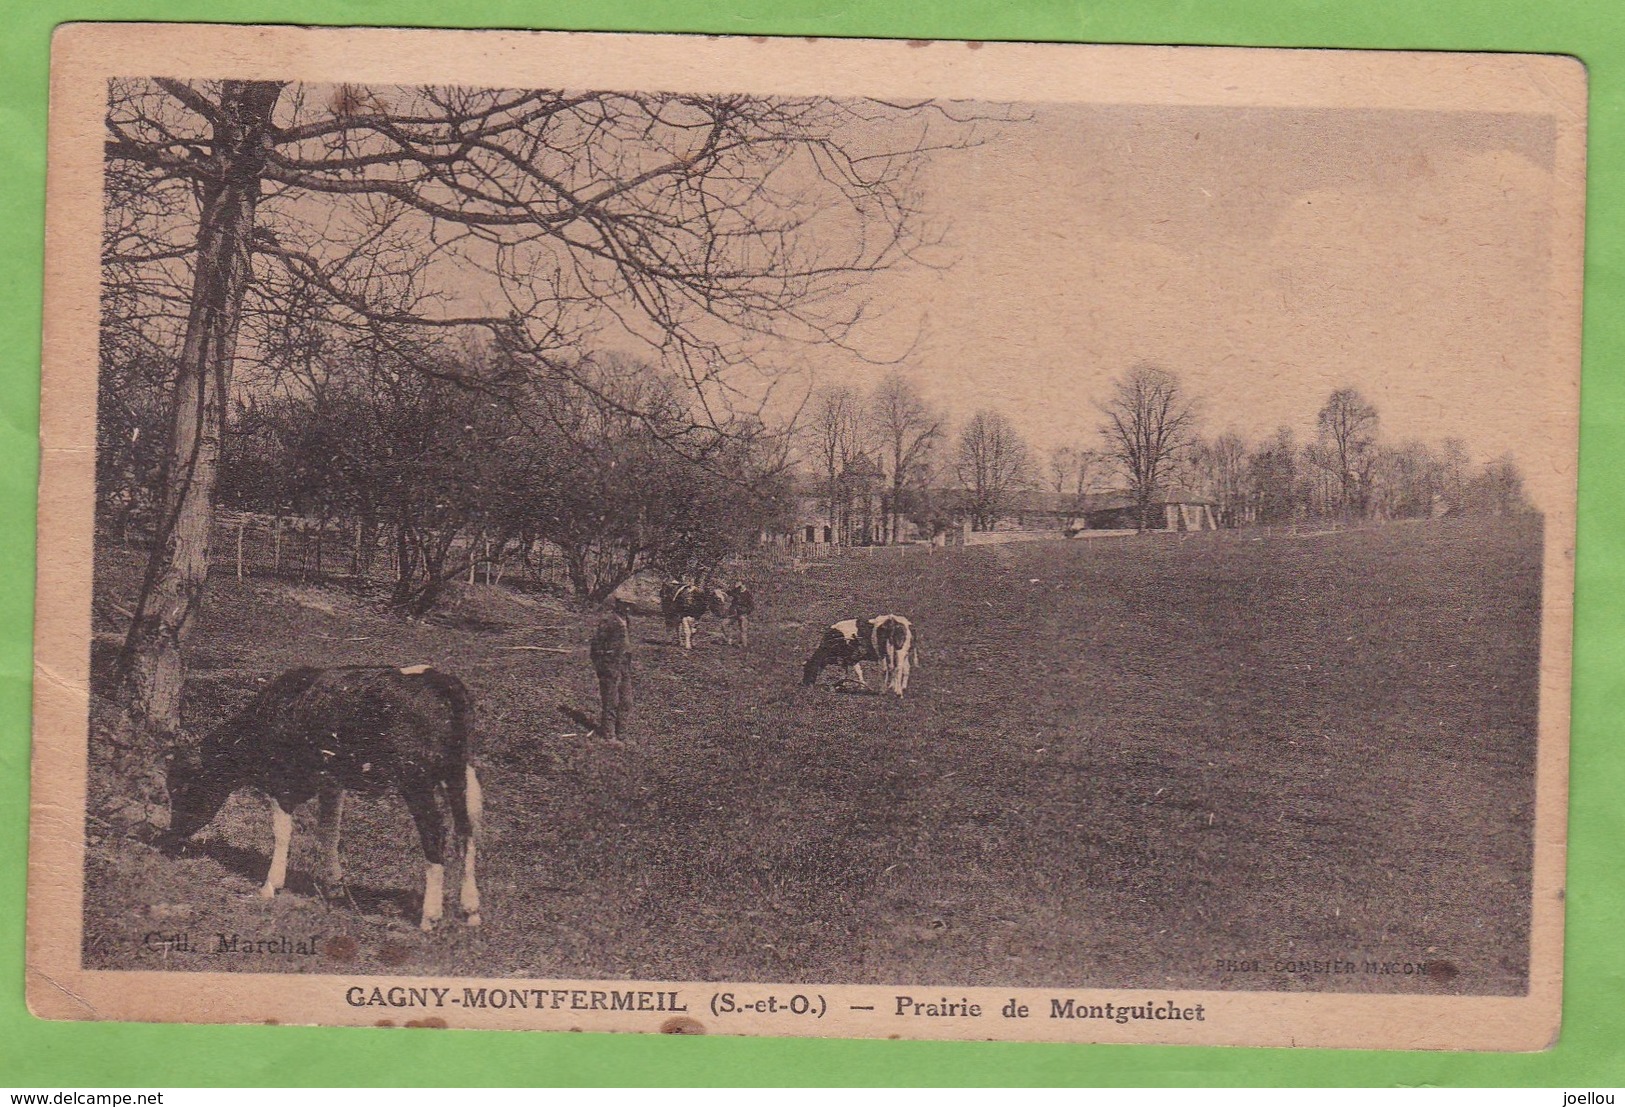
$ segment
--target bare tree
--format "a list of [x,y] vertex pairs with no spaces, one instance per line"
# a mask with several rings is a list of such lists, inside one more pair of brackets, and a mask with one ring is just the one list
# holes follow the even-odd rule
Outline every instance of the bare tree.
[[1508,453],[1485,463],[1478,474],[1466,481],[1464,511],[1469,514],[1506,515],[1533,513],[1536,509],[1527,496],[1524,486],[1524,478],[1514,456]]
[[1029,450],[1024,440],[1007,417],[998,411],[982,410],[972,416],[959,435],[956,468],[959,478],[969,493],[972,528],[979,531],[991,530],[1006,511],[1011,493],[1025,486],[1029,479]]
[[1442,498],[1441,507],[1446,511],[1460,510],[1464,502],[1471,464],[1471,459],[1466,443],[1458,437],[1447,437],[1440,445],[1438,460],[1438,492]]
[[1047,473],[1051,489],[1058,494],[1064,492],[1071,481],[1074,468],[1074,458],[1076,451],[1070,446],[1053,447],[1047,458]]
[[884,524],[884,476],[881,466],[868,452],[859,451],[849,460],[842,474],[841,481],[845,498],[842,531],[848,544],[875,545],[880,539],[880,531]]
[[1344,387],[1333,392],[1316,416],[1321,448],[1314,456],[1321,466],[1330,470],[1336,483],[1339,512],[1345,515],[1364,513],[1368,497],[1372,472],[1377,460],[1376,435],[1379,420],[1377,410],[1353,387]]
[[[622,356],[606,356],[578,367],[578,375],[595,383],[590,390],[564,382],[547,382],[535,390],[547,423],[538,436],[556,443],[549,452],[558,459],[550,475],[550,486],[533,499],[542,510],[527,513],[537,535],[560,549],[571,585],[578,595],[599,603],[634,573],[650,568],[668,576],[706,582],[723,559],[755,544],[764,532],[782,530],[790,515],[789,457],[782,437],[748,416],[722,427],[689,428],[682,383],[660,367]],[[684,449],[671,449],[671,438],[681,434]]]
[[1377,447],[1370,475],[1370,487],[1366,499],[1370,510],[1379,519],[1419,518],[1431,516],[1443,499],[1440,490],[1441,464],[1439,455],[1423,442],[1412,440],[1397,445]]
[[1100,428],[1105,443],[1104,452],[1130,484],[1142,530],[1150,526],[1151,510],[1169,469],[1190,449],[1195,431],[1195,409],[1175,374],[1150,364],[1141,364],[1114,382],[1111,398],[1100,408],[1106,420]]
[[941,435],[942,419],[926,402],[915,384],[901,373],[892,372],[879,382],[870,400],[870,420],[882,454],[889,486],[886,509],[890,543],[900,541],[901,520],[908,513],[907,494],[911,484],[923,473],[930,451]]
[[832,542],[841,542],[841,523],[845,501],[850,497],[843,477],[855,456],[861,452],[862,406],[860,398],[850,387],[837,385],[825,385],[816,390],[811,398],[811,409],[806,432],[811,440],[811,449],[823,482],[830,538]]
[[1198,440],[1192,452],[1196,469],[1205,494],[1213,500],[1219,525],[1223,527],[1235,527],[1248,521],[1246,503],[1247,445],[1240,435],[1231,430],[1209,440]]
[[1057,493],[1070,493],[1080,499],[1089,490],[1101,460],[1097,451],[1082,446],[1059,446],[1049,452],[1047,473],[1051,489]]
[[283,81],[116,80],[110,89],[105,148],[110,196],[163,196],[165,205],[125,205],[107,225],[104,271],[110,294],[140,296],[148,283],[184,286],[165,469],[163,504],[153,553],[120,664],[128,722],[142,733],[163,736],[178,728],[186,639],[203,592],[225,409],[243,332],[253,353],[274,345],[294,299],[314,297],[327,320],[359,331],[381,326],[485,327],[498,336],[514,365],[539,376],[570,374],[568,352],[595,328],[609,326],[662,352],[683,369],[703,420],[734,394],[727,368],[762,340],[797,339],[845,344],[862,311],[859,299],[842,295],[855,281],[903,261],[920,242],[917,172],[936,143],[932,126],[948,117],[936,106],[734,96],[299,85]]
[[[251,279],[253,234],[280,83],[226,81],[208,104],[190,143],[155,140],[146,146],[152,160],[142,164],[164,176],[181,174],[187,162],[197,166],[198,213],[189,308],[181,352],[176,364],[165,462],[160,526],[125,652],[132,704],[141,722],[170,732],[178,726],[183,673],[180,648],[202,593],[207,572],[209,531],[231,373],[244,297]],[[117,161],[138,161],[122,157],[110,145],[109,156]],[[157,249],[156,244],[144,238],[138,248]]]
[[1298,499],[1307,515],[1325,518],[1340,514],[1342,510],[1342,483],[1338,476],[1338,465],[1329,445],[1318,437],[1302,445],[1300,453]]
[[1291,520],[1300,506],[1298,465],[1299,451],[1290,427],[1279,427],[1273,438],[1261,444],[1247,457],[1245,475],[1248,501],[1255,521],[1264,524],[1273,524]]

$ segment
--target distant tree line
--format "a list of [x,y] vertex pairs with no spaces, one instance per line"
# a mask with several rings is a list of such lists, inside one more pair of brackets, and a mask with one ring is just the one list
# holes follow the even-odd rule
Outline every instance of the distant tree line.
[[917,530],[939,531],[963,517],[974,530],[991,529],[1009,508],[1011,496],[1031,485],[1033,468],[1029,447],[1015,426],[1003,413],[988,408],[974,413],[950,440],[946,415],[927,402],[917,385],[899,372],[888,373],[868,393],[843,385],[824,385],[813,392],[801,426],[802,463],[812,471],[830,541],[839,544],[883,544],[910,540]]
[[801,437],[803,466],[812,470],[831,541],[848,544],[893,542],[963,524],[973,530],[990,530],[1015,513],[1024,493],[1043,491],[1062,497],[1046,501],[1046,515],[1085,514],[1090,494],[1126,494],[1141,527],[1154,527],[1166,500],[1187,499],[1209,504],[1220,527],[1282,523],[1301,519],[1382,520],[1468,514],[1503,514],[1531,511],[1518,466],[1510,454],[1475,466],[1463,440],[1385,442],[1377,407],[1352,386],[1335,389],[1316,413],[1314,438],[1301,443],[1286,426],[1254,443],[1231,429],[1210,437],[1201,432],[1201,405],[1172,370],[1141,363],[1112,381],[1099,413],[1095,439],[1053,447],[1041,462],[1011,419],[993,408],[974,411],[953,434],[944,415],[930,406],[912,381],[898,373],[887,374],[868,395],[848,386],[827,386],[814,392]]
[[1208,438],[1199,431],[1199,406],[1172,371],[1142,364],[1114,382],[1110,398],[1102,405],[1103,479],[1119,481],[1134,496],[1144,526],[1150,524],[1153,503],[1162,498],[1189,497],[1211,504],[1219,525],[1276,524],[1300,519],[1385,520],[1451,514],[1501,514],[1531,511],[1516,462],[1509,454],[1475,468],[1463,440],[1450,437],[1435,445],[1413,440],[1393,443],[1382,440],[1378,408],[1351,385],[1333,390],[1315,416],[1315,438],[1299,444],[1290,428],[1280,427],[1271,438],[1251,443],[1232,430]]

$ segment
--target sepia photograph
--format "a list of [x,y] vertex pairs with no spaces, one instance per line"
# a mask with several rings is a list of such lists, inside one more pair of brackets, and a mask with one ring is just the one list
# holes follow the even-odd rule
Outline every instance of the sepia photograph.
[[53,72],[29,975],[30,1006],[48,1017],[1363,1047],[1540,1049],[1558,1033],[1578,409],[1585,75],[1557,57],[640,36],[80,25],[57,34]]

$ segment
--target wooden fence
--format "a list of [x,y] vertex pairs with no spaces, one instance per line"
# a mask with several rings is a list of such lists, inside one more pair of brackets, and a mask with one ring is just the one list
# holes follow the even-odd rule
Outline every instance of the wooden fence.
[[[399,574],[398,555],[391,530],[348,520],[315,521],[298,517],[278,517],[222,511],[216,513],[211,544],[211,571],[232,574],[239,580],[262,577],[309,582],[340,580],[363,584],[391,585]],[[554,588],[566,586],[568,579],[562,555],[554,548],[540,542],[521,555],[509,548],[505,557],[494,557],[490,542],[477,539],[456,541],[447,562],[468,564],[464,580],[492,584],[507,583],[527,587]]]
[[[390,530],[350,520],[318,522],[302,518],[217,511],[211,545],[211,571],[244,579],[264,578],[313,582],[342,581],[367,588],[387,588],[394,583],[398,571],[396,547]],[[855,567],[864,563],[908,557],[955,557],[987,547],[981,546],[939,546],[923,543],[894,546],[850,546],[808,543],[766,543],[719,565],[718,579],[753,579],[775,571],[802,571],[810,566],[843,563]],[[558,549],[542,542],[518,553],[510,547],[503,556],[494,556],[489,544],[460,539],[450,554],[450,564],[467,563],[463,578],[470,583],[504,584],[524,590],[561,590],[570,587],[564,560]],[[1184,534],[1180,538],[1203,537],[1213,541],[1307,538],[1370,525],[1319,519],[1290,524]]]
[[[270,578],[311,582],[336,581],[383,586],[392,585],[398,573],[397,553],[391,531],[352,520],[316,521],[299,517],[217,511],[211,545],[211,571],[234,576],[239,580]],[[895,546],[849,546],[799,543],[791,545],[769,543],[723,561],[718,576],[748,578],[779,569],[795,570],[814,564],[939,555],[959,551],[922,544]],[[450,554],[450,563],[467,562],[465,581],[511,585],[523,588],[568,588],[568,576],[562,553],[547,543],[535,543],[529,550],[494,556],[488,542],[459,540]]]

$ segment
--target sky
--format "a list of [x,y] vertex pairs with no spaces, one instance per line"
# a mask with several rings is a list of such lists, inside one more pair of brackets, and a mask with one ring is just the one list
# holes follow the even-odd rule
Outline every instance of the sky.
[[[1203,429],[1261,440],[1282,425],[1311,437],[1316,412],[1333,389],[1352,384],[1377,405],[1386,440],[1461,438],[1479,459],[1527,447],[1530,384],[1561,364],[1547,322],[1555,129],[1550,116],[1423,111],[1046,104],[1026,107],[1026,121],[999,124],[979,149],[937,154],[926,175],[927,215],[947,236],[936,266],[895,269],[868,284],[869,320],[856,343],[871,359],[892,359],[957,421],[981,406],[1005,411],[1041,451],[1065,443],[1092,444],[1110,379],[1143,361],[1174,371],[1201,404]],[[816,379],[866,386],[887,371],[828,348],[806,356]]]
[[[1550,327],[1556,121],[1542,113],[1064,102],[1009,105],[961,102],[954,112],[976,116],[979,145],[931,153],[921,176],[923,230],[942,242],[923,252],[927,264],[905,264],[869,278],[849,293],[866,308],[849,350],[830,345],[764,351],[762,364],[793,371],[777,384],[768,411],[785,418],[817,383],[869,388],[890,370],[910,376],[956,427],[978,408],[1008,415],[1040,455],[1060,445],[1094,447],[1112,379],[1145,362],[1174,372],[1199,405],[1201,431],[1260,441],[1286,426],[1302,441],[1313,437],[1316,413],[1334,389],[1353,386],[1378,408],[1385,441],[1463,439],[1476,461],[1513,453],[1529,471],[1531,410],[1554,406],[1551,382],[1574,362]],[[453,269],[454,296],[482,299],[491,279]],[[749,395],[765,381],[744,368],[733,379]],[[846,135],[857,146],[887,137]]]

